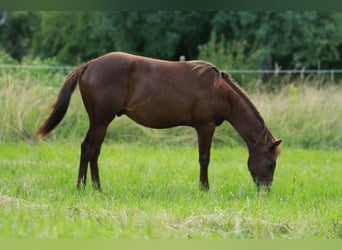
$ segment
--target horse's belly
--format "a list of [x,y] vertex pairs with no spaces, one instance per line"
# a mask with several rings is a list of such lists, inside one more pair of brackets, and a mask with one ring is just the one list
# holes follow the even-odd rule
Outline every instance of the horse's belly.
[[191,117],[186,115],[184,112],[177,112],[170,109],[159,109],[156,107],[153,109],[148,109],[140,110],[142,109],[131,110],[127,110],[123,112],[125,114],[131,119],[137,123],[146,127],[155,128],[168,128],[183,125],[191,125]]
[[193,126],[200,121],[206,120],[212,118],[210,107],[206,98],[201,98],[178,91],[177,94],[172,94],[172,90],[161,92],[156,92],[152,94],[145,95],[144,97],[138,96],[134,96],[130,98],[129,102],[127,102],[122,113],[126,114],[130,118],[139,124],[147,127],[156,128],[168,128],[183,125]]

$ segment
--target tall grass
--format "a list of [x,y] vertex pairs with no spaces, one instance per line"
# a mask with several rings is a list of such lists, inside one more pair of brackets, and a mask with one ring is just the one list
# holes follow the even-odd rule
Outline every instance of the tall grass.
[[276,136],[282,137],[287,145],[305,148],[333,148],[342,149],[342,133],[340,132],[342,127],[342,101],[341,96],[342,86],[339,85],[329,84],[322,86],[316,86],[307,82],[296,82],[285,86],[276,91],[272,94],[260,93],[252,95],[269,126]]
[[[254,102],[259,109],[269,128],[276,137],[284,139],[284,145],[306,148],[340,149],[342,145],[342,101],[341,97],[342,86],[337,84],[321,83],[319,78],[306,78],[295,80],[289,79],[282,82],[280,87],[275,88],[271,91],[263,86],[250,84],[251,88],[247,91]],[[55,100],[65,75],[64,73],[44,76],[37,74],[18,74],[2,72],[0,76],[0,139],[4,141],[15,141],[24,140],[33,142],[37,140],[34,134],[41,122],[45,120],[50,111],[49,107]],[[182,127],[165,130],[154,130],[140,126],[123,116],[116,119],[111,125],[107,135],[107,140],[124,141],[131,141],[145,143],[196,144],[196,133],[190,128]],[[79,91],[75,90],[67,115],[58,128],[49,136],[48,140],[62,139],[73,140],[81,140],[85,134],[88,126],[88,119],[80,97]],[[214,139],[214,143],[232,146],[243,144],[242,140],[227,122],[226,123],[217,128]]]

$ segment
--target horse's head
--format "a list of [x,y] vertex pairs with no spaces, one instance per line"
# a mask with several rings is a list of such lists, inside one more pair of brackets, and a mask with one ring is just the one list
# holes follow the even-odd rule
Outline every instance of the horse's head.
[[275,170],[277,158],[280,152],[279,144],[283,141],[281,140],[275,140],[271,145],[267,145],[261,146],[259,145],[249,149],[248,167],[254,181],[259,189],[260,185],[270,187],[271,183],[272,184],[274,172]]

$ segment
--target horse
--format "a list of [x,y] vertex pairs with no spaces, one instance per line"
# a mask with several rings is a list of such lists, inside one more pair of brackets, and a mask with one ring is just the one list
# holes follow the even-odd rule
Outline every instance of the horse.
[[200,172],[199,179],[200,189],[209,190],[208,169],[213,135],[216,127],[227,121],[232,125],[246,143],[249,154],[247,165],[253,180],[257,187],[264,186],[269,188],[272,184],[277,158],[280,152],[280,144],[282,140],[276,138],[271,134],[259,112],[246,93],[233,79],[228,73],[220,71],[216,66],[209,62],[197,60],[191,61],[169,61],[134,55],[122,52],[112,52],[98,57],[78,66],[69,73],[65,79],[51,113],[35,134],[40,137],[44,137],[49,133],[61,122],[65,115],[72,95],[78,83],[82,99],[89,118],[89,126],[88,131],[81,145],[81,152],[77,185],[77,189],[86,185],[88,162],[90,166],[92,182],[95,189],[101,190],[98,163],[101,148],[108,126],[116,116],[126,115],[135,122],[146,127],[158,129],[170,128],[177,126],[191,126],[197,131]]

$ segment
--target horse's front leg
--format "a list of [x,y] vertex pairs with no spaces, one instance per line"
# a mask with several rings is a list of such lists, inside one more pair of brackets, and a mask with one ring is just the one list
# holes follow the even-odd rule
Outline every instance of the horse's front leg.
[[200,177],[199,181],[200,181],[199,185],[201,190],[208,190],[209,188],[208,172],[208,168],[210,160],[210,150],[213,136],[215,129],[215,124],[213,124],[209,123],[209,124],[202,125],[196,128],[198,136],[199,161],[200,167]]

